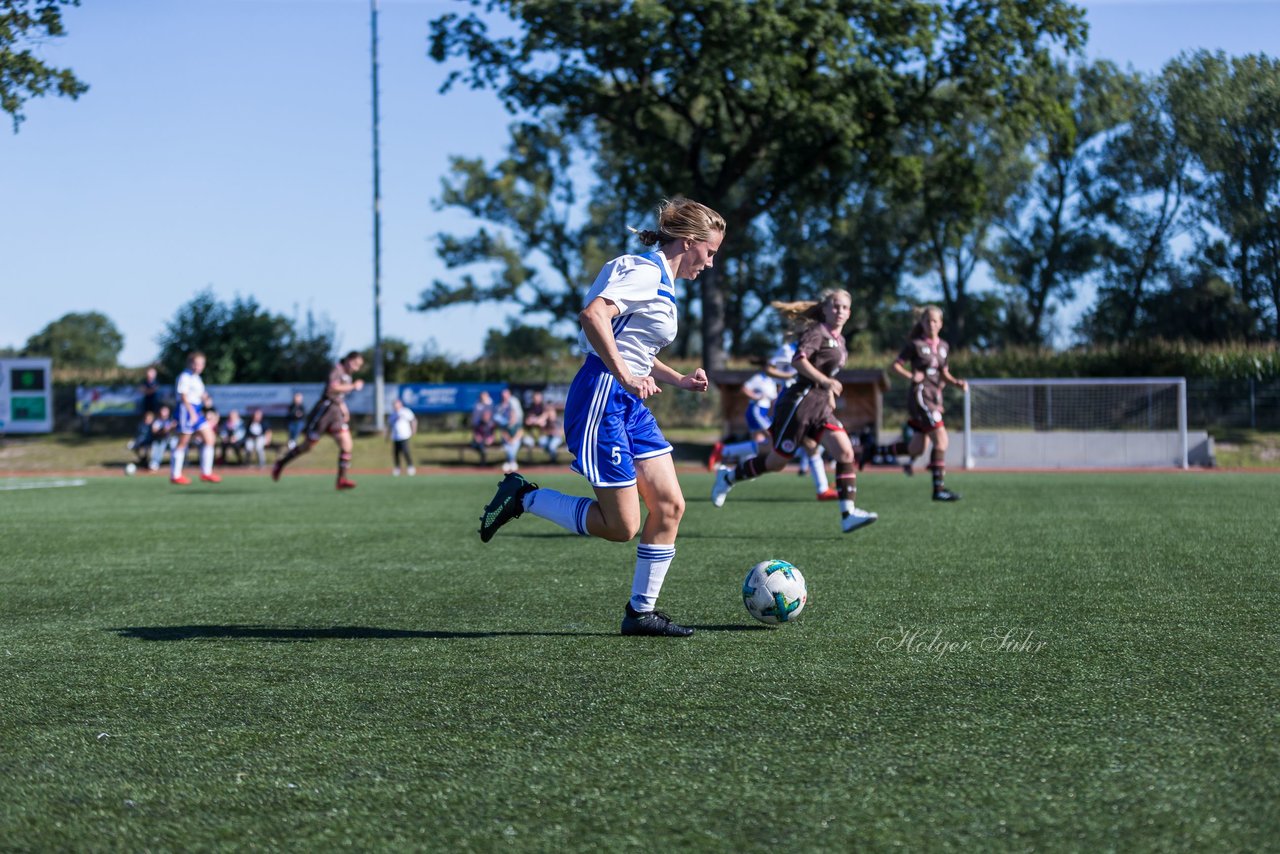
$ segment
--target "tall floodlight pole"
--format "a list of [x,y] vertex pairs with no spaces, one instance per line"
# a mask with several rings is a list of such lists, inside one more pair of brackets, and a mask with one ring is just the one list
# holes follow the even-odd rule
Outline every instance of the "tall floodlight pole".
[[373,214],[373,276],[374,318],[375,426],[380,431],[385,430],[386,418],[384,392],[384,355],[382,345],[380,325],[381,292],[380,237],[380,180],[379,157],[379,99],[377,45],[377,0],[370,0],[371,20],[372,111]]

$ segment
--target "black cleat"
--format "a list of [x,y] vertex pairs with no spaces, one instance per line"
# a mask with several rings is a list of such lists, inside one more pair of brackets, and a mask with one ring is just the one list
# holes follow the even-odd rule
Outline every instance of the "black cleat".
[[960,500],[961,496],[958,494],[944,488],[934,492],[932,498],[935,501],[953,502]]
[[621,626],[621,635],[644,636],[685,637],[691,636],[694,632],[693,628],[681,626],[673,622],[669,616],[660,611],[636,612],[628,602]]
[[522,475],[513,472],[506,475],[500,483],[493,499],[484,509],[484,514],[480,518],[481,526],[478,532],[482,541],[486,543],[490,541],[499,528],[508,522],[521,516],[523,512],[522,498],[527,493],[537,489],[537,485],[526,480]]

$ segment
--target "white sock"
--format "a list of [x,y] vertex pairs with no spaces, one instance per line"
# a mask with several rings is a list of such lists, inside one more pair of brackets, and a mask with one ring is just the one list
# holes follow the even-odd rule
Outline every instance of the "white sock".
[[201,446],[200,455],[200,465],[202,474],[207,475],[212,474],[215,456],[215,450],[213,446],[208,444]]
[[756,443],[752,441],[746,441],[723,446],[722,456],[726,458],[737,459],[748,459],[757,455],[758,449]]
[[171,478],[176,479],[181,476],[186,455],[187,448],[177,447],[171,451]]
[[526,494],[522,500],[523,509],[556,524],[572,533],[587,536],[587,514],[594,500],[590,498],[568,495],[551,489],[539,488]]
[[853,512],[855,508],[855,502],[851,500],[841,499],[838,503],[841,514],[843,516]]
[[809,457],[809,470],[817,492],[821,493],[825,491],[829,488],[829,483],[825,466],[822,457],[821,452],[816,452]]
[[504,443],[504,446],[508,463],[517,464],[517,458],[521,445],[520,439],[517,439]]
[[637,547],[637,557],[630,604],[633,610],[644,613],[654,610],[664,578],[674,558],[676,549],[674,545],[652,545],[641,543]]

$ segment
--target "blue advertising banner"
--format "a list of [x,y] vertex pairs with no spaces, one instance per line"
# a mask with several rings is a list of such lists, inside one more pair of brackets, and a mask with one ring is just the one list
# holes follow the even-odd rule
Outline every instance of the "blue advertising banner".
[[398,396],[403,404],[417,414],[468,412],[474,407],[482,392],[487,392],[495,402],[507,384],[498,383],[442,384],[414,383],[401,383],[398,388]]

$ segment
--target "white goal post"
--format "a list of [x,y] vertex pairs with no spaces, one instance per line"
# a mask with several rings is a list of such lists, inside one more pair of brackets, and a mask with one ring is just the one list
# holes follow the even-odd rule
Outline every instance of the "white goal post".
[[964,468],[1097,468],[1188,467],[1194,444],[1197,461],[1211,464],[1212,446],[1207,434],[1188,434],[1185,378],[1149,378],[1057,379],[969,379],[969,389],[964,395],[964,429],[961,444]]

